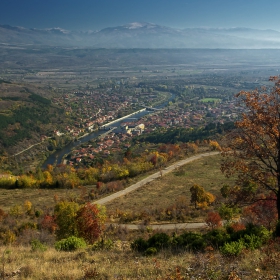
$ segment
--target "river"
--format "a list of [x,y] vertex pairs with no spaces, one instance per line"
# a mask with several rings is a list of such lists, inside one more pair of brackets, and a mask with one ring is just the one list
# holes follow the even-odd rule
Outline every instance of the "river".
[[[56,151],[48,157],[46,161],[43,164],[41,168],[46,169],[48,164],[54,165],[56,163],[61,163],[62,160],[64,156],[70,153],[73,148],[89,141],[92,139],[96,138],[105,132],[103,131],[105,130],[99,130],[91,133],[81,138],[77,141],[72,142],[67,145],[61,149]],[[147,110],[136,113],[132,114],[134,115],[129,115],[120,119],[115,120],[112,126],[116,127],[120,127],[121,123],[128,121],[133,118],[134,120],[135,121],[144,116],[152,112]],[[172,95],[169,99],[169,100],[154,108],[159,109],[165,107],[168,103],[170,101],[176,96],[172,94]]]

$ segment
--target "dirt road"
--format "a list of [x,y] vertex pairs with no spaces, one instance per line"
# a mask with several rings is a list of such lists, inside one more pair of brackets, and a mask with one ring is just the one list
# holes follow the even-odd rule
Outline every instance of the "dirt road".
[[128,224],[124,224],[110,223],[112,224],[107,224],[107,226],[121,227],[125,228],[129,230],[138,230],[144,228],[149,228],[153,230],[177,230],[181,229],[186,230],[191,229],[195,229],[207,227],[208,226],[204,223],[180,223],[160,224],[144,225]]
[[161,171],[155,173],[136,183],[130,186],[125,189],[120,191],[101,199],[94,201],[93,203],[102,205],[107,203],[115,199],[134,191],[148,183],[170,172],[179,167],[189,163],[195,160],[201,159],[201,158],[218,154],[221,152],[215,151],[213,152],[209,152],[201,154],[199,154],[183,160],[181,160],[167,167]]

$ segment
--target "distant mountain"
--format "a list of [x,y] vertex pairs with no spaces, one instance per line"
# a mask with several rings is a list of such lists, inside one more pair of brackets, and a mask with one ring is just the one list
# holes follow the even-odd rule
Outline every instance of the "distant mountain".
[[243,48],[248,49],[271,48],[280,48],[280,32],[272,30],[261,30],[245,28],[196,28],[178,29],[157,25],[158,24],[134,22],[129,24],[115,27],[110,27],[97,31],[90,31],[84,32],[70,31],[59,28],[43,29],[29,29],[21,27],[14,27],[7,25],[0,25],[0,44],[21,44],[61,46],[82,47],[107,48],[214,48],[237,49]]

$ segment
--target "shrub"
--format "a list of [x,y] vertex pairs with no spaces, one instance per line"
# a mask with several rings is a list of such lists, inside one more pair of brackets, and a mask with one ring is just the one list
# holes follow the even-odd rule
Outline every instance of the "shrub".
[[148,248],[148,242],[142,238],[140,238],[142,237],[138,238],[131,243],[131,249],[136,251],[143,252]]
[[40,210],[36,210],[35,213],[35,215],[37,218],[41,216],[42,212]]
[[188,249],[195,250],[203,250],[207,245],[202,235],[197,233],[187,232],[173,239],[173,243],[177,244],[178,247],[184,247]]
[[246,227],[243,223],[237,222],[235,222],[231,224],[230,227],[232,228],[232,232],[237,232],[243,230],[247,229],[246,228]]
[[168,247],[170,244],[170,237],[165,233],[156,233],[156,234],[149,238],[148,241],[148,247],[154,247],[158,249],[160,249]]
[[254,250],[261,247],[263,242],[262,241],[261,237],[257,236],[253,234],[254,235],[248,235],[246,234],[243,239],[244,243],[244,244],[247,249]]
[[101,250],[103,249],[108,250],[113,248],[114,244],[112,240],[110,239],[103,239],[101,240],[96,242],[90,247],[94,250]]
[[45,215],[42,220],[41,223],[41,228],[46,230],[51,233],[54,233],[55,232],[57,228],[57,224],[55,223],[55,219],[54,217],[49,215]]
[[225,243],[220,249],[220,250],[223,255],[232,256],[238,256],[242,251],[245,247],[243,240],[239,239],[241,240],[231,242],[229,243]]
[[265,227],[257,225],[249,224],[246,227],[246,229],[235,232],[234,232],[232,228],[227,228],[227,230],[230,234],[231,238],[232,241],[236,241],[240,239],[245,237],[245,235],[251,236],[254,235],[258,237],[260,237],[262,243],[264,243],[269,239],[271,235],[270,233]]
[[86,247],[86,243],[84,239],[73,236],[71,236],[69,237],[61,240],[55,243],[55,249],[59,251],[74,251],[80,248],[84,248]]
[[9,230],[4,231],[6,232],[1,233],[0,237],[3,241],[4,245],[8,245],[14,243],[16,240],[16,236],[14,232],[8,229]]
[[216,229],[209,232],[205,235],[204,234],[204,239],[207,240],[208,245],[214,246],[215,247],[219,247],[224,245],[225,243],[230,241],[230,236],[228,233],[221,229],[221,230]]
[[47,250],[47,246],[41,243],[39,240],[35,239],[31,241],[31,250],[34,251],[39,251],[43,252]]
[[22,225],[20,225],[18,229],[20,232],[27,229],[36,230],[37,228],[37,223],[31,222],[27,222],[23,223]]
[[221,226],[222,224],[222,220],[219,214],[220,213],[212,212],[208,212],[207,216],[205,220],[206,224],[213,229]]
[[150,247],[145,251],[145,255],[148,256],[156,255],[158,251],[157,250],[155,247]]

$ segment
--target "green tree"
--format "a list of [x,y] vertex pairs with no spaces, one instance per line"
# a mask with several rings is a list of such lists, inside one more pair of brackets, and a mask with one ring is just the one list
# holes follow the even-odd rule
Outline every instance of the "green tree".
[[55,221],[58,227],[57,232],[56,230],[58,240],[65,238],[67,238],[71,236],[78,236],[77,219],[76,220],[78,210],[80,208],[78,204],[74,202],[64,201],[62,201],[55,205],[54,213],[55,215]]

